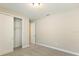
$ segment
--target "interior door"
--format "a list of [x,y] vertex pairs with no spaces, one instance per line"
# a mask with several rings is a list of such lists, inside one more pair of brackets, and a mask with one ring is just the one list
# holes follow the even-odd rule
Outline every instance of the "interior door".
[[35,23],[33,21],[31,24],[31,42],[35,44],[36,43],[35,36]]
[[22,20],[18,18],[14,18],[14,48],[21,47],[22,47]]

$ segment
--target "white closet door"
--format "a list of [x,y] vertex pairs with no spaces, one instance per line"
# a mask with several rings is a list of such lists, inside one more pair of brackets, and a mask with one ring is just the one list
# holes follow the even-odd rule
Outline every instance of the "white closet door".
[[0,55],[6,54],[7,53],[13,51],[13,17],[7,15],[1,14],[0,15]]
[[35,44],[35,23],[31,23],[31,42]]
[[15,18],[14,23],[14,48],[19,47],[23,46],[22,45],[22,23],[21,19],[17,18]]

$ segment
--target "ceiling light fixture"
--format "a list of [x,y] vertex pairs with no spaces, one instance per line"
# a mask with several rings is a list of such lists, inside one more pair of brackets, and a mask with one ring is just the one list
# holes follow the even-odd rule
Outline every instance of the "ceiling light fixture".
[[40,6],[40,3],[32,3],[34,7],[36,7]]

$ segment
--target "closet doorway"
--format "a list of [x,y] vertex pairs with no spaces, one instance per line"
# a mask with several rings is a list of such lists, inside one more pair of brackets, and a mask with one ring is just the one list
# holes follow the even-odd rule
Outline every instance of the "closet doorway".
[[22,19],[15,17],[14,18],[14,49],[18,48],[22,48]]

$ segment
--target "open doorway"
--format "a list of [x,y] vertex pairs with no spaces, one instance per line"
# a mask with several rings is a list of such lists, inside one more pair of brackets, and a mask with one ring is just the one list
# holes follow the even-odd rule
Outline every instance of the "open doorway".
[[15,17],[14,18],[14,49],[18,48],[22,48],[22,19]]

